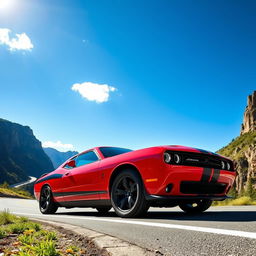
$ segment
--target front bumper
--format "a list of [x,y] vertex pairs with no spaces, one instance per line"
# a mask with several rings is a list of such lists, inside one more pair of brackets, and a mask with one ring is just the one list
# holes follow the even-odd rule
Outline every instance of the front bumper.
[[211,197],[215,198],[217,196],[225,199],[224,197],[228,192],[233,184],[236,174],[235,172],[223,170],[190,166],[180,166],[166,165],[157,172],[157,179],[151,179],[157,181],[153,182],[148,182],[148,179],[145,179],[145,185],[146,191],[148,195],[167,196],[176,197],[174,196],[191,197],[196,196]]

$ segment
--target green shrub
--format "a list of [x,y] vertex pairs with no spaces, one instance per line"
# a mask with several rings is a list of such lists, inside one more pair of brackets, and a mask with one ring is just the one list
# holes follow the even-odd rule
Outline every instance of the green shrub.
[[5,230],[1,228],[0,229],[0,239],[4,238],[5,236],[6,238],[6,234],[7,235]]
[[36,231],[39,231],[41,229],[41,225],[37,223],[29,222],[19,222],[17,223],[11,224],[8,226],[8,230],[10,233],[19,234],[23,233],[26,230],[32,229]]
[[53,240],[57,240],[57,236],[55,232],[49,232],[45,235],[45,239],[50,241]]
[[40,243],[35,246],[34,246],[33,250],[37,256],[58,256],[59,254],[57,250],[56,251],[56,246],[54,242],[52,241],[41,241]]
[[16,255],[21,256],[30,256],[35,255],[28,252],[25,252],[21,251]]
[[21,216],[19,219],[19,220],[21,223],[26,222],[30,221],[29,220],[27,217]]
[[12,223],[14,223],[17,219],[17,217],[11,214],[10,214],[8,210],[4,210],[4,211],[0,213],[0,225],[6,225]]
[[37,241],[33,235],[20,235],[18,238],[19,241],[23,244],[28,245],[32,245],[36,243]]

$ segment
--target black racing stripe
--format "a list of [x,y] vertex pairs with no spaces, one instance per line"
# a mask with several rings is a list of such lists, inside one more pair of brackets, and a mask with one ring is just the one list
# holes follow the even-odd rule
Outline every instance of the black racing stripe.
[[212,170],[211,168],[203,168],[203,173],[201,178],[201,182],[208,182],[211,176]]
[[202,153],[205,153],[209,154],[210,152],[209,151],[197,148],[193,148],[195,149]]
[[108,192],[106,191],[71,191],[69,192],[53,192],[53,196],[57,197],[64,196],[70,196],[74,195],[79,196],[86,195],[101,194],[105,194]]
[[36,184],[49,180],[54,179],[58,179],[62,177],[64,175],[62,174],[54,174],[50,175],[41,179],[36,181],[35,184]]
[[202,153],[210,154],[214,155],[219,156],[219,154],[209,151],[197,148],[193,148],[195,149]]
[[212,178],[210,182],[213,183],[217,183],[218,179],[220,175],[220,169],[214,169],[214,172]]

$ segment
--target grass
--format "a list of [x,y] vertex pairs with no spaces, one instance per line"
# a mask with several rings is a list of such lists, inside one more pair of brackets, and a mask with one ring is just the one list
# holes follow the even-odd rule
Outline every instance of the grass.
[[6,238],[6,231],[1,229],[0,230],[0,239],[4,238],[5,236]]
[[251,198],[252,197],[247,196],[243,196],[235,199],[227,199],[223,201],[216,201],[212,204],[215,206],[234,206],[251,205],[256,205],[256,201]]
[[[19,251],[15,255],[22,256],[28,255],[37,256],[56,256],[60,255],[56,248],[55,242],[57,239],[56,233],[42,229],[40,224],[30,221],[24,217],[18,217],[9,213],[8,211],[3,211],[5,212],[0,213],[0,224],[1,222],[0,231],[0,238],[8,237],[8,234],[16,234],[18,235],[16,244],[19,246]],[[6,255],[11,255],[7,248],[5,252]]]
[[0,225],[4,225],[14,223],[16,219],[16,216],[12,215],[7,211],[5,211],[1,213],[0,216]]
[[6,183],[4,183],[0,185],[0,194],[4,195],[4,196],[23,198],[28,199],[32,199],[33,197],[29,192],[18,188],[12,188]]
[[29,222],[21,222],[21,223],[19,222],[11,224],[8,226],[7,231],[9,231],[9,233],[20,234],[26,231],[27,230],[32,230],[39,231],[41,228],[39,224],[33,222],[27,221]]
[[5,211],[0,213],[0,239],[8,239],[9,235],[11,237],[15,236],[16,242],[11,241],[9,246],[5,246],[4,251],[4,255],[31,256],[59,256],[64,255],[75,256],[80,255],[81,249],[76,246],[71,245],[61,250],[57,249],[58,236],[55,232],[43,229],[41,225],[37,223],[33,222],[28,219],[24,217],[19,217],[11,214],[7,211]]

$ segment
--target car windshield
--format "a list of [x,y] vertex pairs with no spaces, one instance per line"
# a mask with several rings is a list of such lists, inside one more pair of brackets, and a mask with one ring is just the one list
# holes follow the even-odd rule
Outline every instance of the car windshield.
[[132,150],[123,148],[113,147],[100,147],[100,150],[105,158],[114,156],[129,152],[133,151]]

